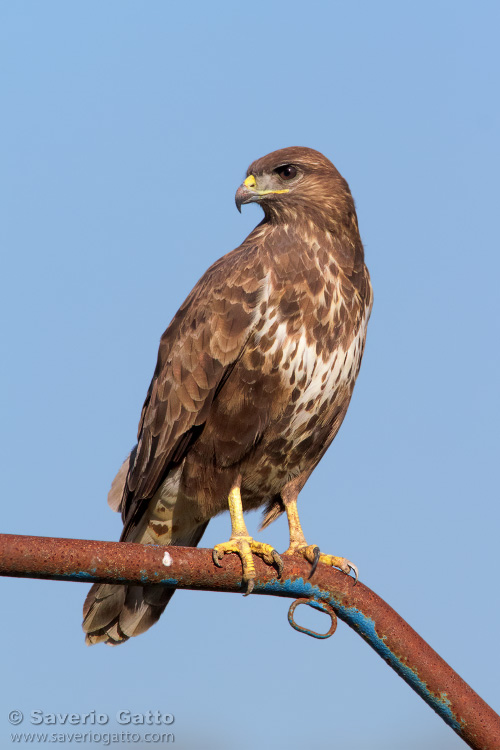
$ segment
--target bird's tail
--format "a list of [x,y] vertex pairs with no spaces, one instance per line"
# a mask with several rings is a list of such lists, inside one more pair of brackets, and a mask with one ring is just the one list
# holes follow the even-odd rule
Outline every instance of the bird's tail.
[[[158,620],[174,593],[176,589],[167,589],[160,585],[148,585],[94,584],[88,593],[83,608],[83,629],[86,634],[87,645],[103,642],[109,645],[117,645],[146,631]],[[174,533],[172,529],[174,508],[179,512],[180,501],[172,502],[172,498],[159,498],[151,501],[138,525],[127,532],[123,541],[153,544],[183,546],[197,546],[204,532],[208,522],[200,525],[186,523]],[[113,497],[117,485],[127,475],[122,467],[111,489],[109,499],[110,504],[115,510],[119,510],[119,503],[115,503]]]
[[[160,585],[148,585],[94,584],[89,591],[83,607],[83,628],[86,634],[87,646],[102,642],[108,645],[117,645],[144,632],[157,622],[175,592],[174,588],[166,588]],[[185,536],[181,539],[173,537],[169,544],[179,546],[197,546],[203,534],[207,524],[195,528],[191,537],[188,541]],[[127,541],[142,541],[137,539]]]
[[174,589],[166,589],[158,585],[142,586],[130,586],[110,584],[94,584],[87,595],[84,605],[83,612],[84,616],[83,627],[86,633],[86,641],[87,645],[103,642],[109,645],[117,645],[144,632],[157,621],[174,593]]

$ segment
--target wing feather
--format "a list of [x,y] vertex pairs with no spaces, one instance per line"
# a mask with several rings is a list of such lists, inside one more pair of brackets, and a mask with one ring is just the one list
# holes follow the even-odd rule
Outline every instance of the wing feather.
[[199,434],[208,415],[213,400],[241,355],[252,330],[255,308],[259,301],[259,290],[262,286],[265,274],[255,248],[253,252],[243,245],[214,264],[198,282],[161,338],[156,368],[141,414],[136,452],[132,456],[125,484],[121,506],[125,526],[122,538],[126,538],[128,532],[173,465],[181,461],[192,443]]

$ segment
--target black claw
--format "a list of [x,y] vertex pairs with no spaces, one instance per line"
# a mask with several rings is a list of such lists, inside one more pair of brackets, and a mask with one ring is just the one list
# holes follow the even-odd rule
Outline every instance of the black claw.
[[314,555],[314,559],[313,560],[311,570],[308,579],[310,579],[314,573],[316,569],[319,562],[320,556],[320,547],[316,546],[313,551]]
[[212,552],[212,556],[214,564],[218,567],[221,568],[222,566],[219,561],[218,553],[216,549],[214,548]]
[[284,564],[282,559],[280,555],[278,554],[276,550],[273,549],[272,556],[275,563],[278,569],[278,578],[281,578],[282,573],[284,568]]
[[244,595],[245,596],[247,596],[253,592],[254,588],[254,579],[249,579],[247,583],[247,589]]
[[353,571],[354,573],[354,584],[352,585],[356,585],[358,581],[358,571],[357,567],[353,564],[348,563],[349,565],[350,571],[348,572]]

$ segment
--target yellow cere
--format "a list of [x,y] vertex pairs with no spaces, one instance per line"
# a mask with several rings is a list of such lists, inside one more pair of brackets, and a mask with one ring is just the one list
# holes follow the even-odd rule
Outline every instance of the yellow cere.
[[256,188],[256,181],[254,175],[249,175],[244,181],[244,185],[248,188],[253,190],[260,195],[273,194],[277,194],[288,193],[290,189],[274,190],[260,190]]

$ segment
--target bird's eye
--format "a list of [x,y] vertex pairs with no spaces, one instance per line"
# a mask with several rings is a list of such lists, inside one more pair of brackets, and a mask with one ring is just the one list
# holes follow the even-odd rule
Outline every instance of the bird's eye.
[[290,165],[284,165],[279,167],[274,171],[284,180],[290,180],[297,176],[297,170],[294,166]]

